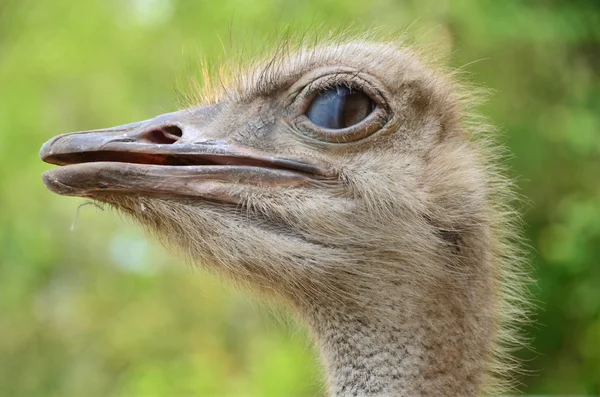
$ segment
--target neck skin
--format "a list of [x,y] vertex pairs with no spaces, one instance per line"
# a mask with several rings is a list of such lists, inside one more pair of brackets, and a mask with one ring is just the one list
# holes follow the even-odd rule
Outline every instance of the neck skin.
[[415,296],[408,297],[401,289],[392,292],[382,304],[370,303],[364,306],[337,304],[312,304],[306,317],[319,346],[328,378],[330,396],[335,397],[360,396],[368,397],[413,396],[471,397],[480,395],[490,348],[493,327],[486,313],[490,299],[475,299],[471,296],[457,296],[456,290],[441,288],[439,284],[435,288],[423,290],[420,298]]

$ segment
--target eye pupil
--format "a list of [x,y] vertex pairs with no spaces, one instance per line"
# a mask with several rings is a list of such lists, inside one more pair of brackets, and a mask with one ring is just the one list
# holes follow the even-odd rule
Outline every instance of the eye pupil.
[[330,129],[343,129],[357,124],[364,119],[374,110],[375,106],[372,100],[365,94],[360,91],[352,90],[346,86],[340,85],[328,89],[318,94],[308,108],[306,115],[313,123],[320,127]]

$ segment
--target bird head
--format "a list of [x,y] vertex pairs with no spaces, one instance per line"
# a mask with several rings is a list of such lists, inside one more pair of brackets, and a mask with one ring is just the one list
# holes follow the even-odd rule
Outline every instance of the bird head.
[[403,286],[414,293],[425,280],[445,280],[470,251],[481,260],[487,251],[476,252],[475,247],[487,247],[490,232],[486,221],[487,179],[480,151],[467,130],[460,87],[447,76],[427,66],[413,51],[390,44],[352,42],[315,47],[277,55],[234,79],[211,101],[136,123],[106,129],[69,133],[50,139],[40,151],[43,161],[61,166],[46,172],[42,180],[51,191],[62,195],[83,197],[107,203],[132,216],[169,246],[211,269],[295,300],[378,296],[383,282]]

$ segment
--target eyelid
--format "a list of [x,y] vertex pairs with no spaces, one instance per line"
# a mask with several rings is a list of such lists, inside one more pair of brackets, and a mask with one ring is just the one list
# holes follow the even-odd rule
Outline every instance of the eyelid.
[[387,101],[380,91],[373,87],[370,82],[356,74],[350,75],[347,73],[331,73],[311,82],[298,92],[295,97],[295,101],[302,101],[298,104],[300,113],[306,112],[313,98],[318,94],[337,85],[345,85],[352,89],[363,92],[366,95],[374,102],[377,107],[383,107],[388,110]]
[[337,143],[337,144],[354,142],[365,138],[373,134],[385,126],[391,118],[382,116],[383,110],[380,108],[377,109],[359,123],[349,127],[341,129],[329,129],[316,126],[306,115],[302,114],[296,120],[295,124],[303,128],[304,133],[313,138],[326,143]]
[[288,93],[284,101],[286,106],[298,106],[299,100],[305,100],[311,95],[315,95],[319,90],[335,84],[350,84],[358,88],[371,98],[375,103],[389,110],[389,96],[378,79],[368,73],[359,70],[348,66],[327,66],[318,68],[304,75],[288,89]]

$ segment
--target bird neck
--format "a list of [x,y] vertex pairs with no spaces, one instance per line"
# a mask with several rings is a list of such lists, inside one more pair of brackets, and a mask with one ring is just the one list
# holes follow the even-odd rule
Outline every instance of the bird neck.
[[480,395],[490,352],[494,326],[489,317],[490,310],[489,299],[462,299],[445,294],[439,289],[425,292],[426,299],[404,296],[400,290],[396,296],[385,301],[380,305],[368,304],[359,306],[342,304],[314,305],[308,317],[308,321],[321,352],[322,360],[328,376],[329,389],[331,397],[361,396],[365,397],[402,396],[453,396],[468,397]]

